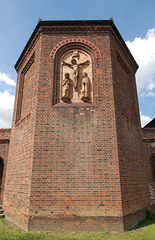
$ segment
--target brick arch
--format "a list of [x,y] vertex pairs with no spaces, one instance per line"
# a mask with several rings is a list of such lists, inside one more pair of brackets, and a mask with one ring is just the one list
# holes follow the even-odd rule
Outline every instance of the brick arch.
[[152,180],[155,181],[155,153],[153,153],[150,158],[151,162],[151,168],[152,176]]
[[85,39],[77,38],[70,38],[65,40],[64,40],[58,43],[52,50],[50,55],[52,59],[54,59],[57,51],[63,46],[70,43],[81,43],[86,45],[90,47],[93,51],[96,57],[97,58],[101,58],[101,54],[99,50],[95,45],[95,44]]
[[2,166],[4,169],[4,160],[1,156],[0,159],[0,179],[2,176],[1,175],[3,171]]
[[[0,160],[2,160],[5,164],[7,161],[7,159],[8,149],[6,155],[3,151],[2,153],[3,149],[1,149],[0,156]],[[7,141],[7,143],[8,143],[8,142]]]

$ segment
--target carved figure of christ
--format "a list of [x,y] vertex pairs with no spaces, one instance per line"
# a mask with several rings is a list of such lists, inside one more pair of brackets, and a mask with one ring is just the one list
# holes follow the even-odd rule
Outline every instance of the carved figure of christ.
[[74,88],[77,88],[79,73],[79,67],[82,67],[84,65],[89,65],[90,61],[89,63],[89,60],[86,61],[82,63],[78,64],[76,60],[76,59],[73,58],[71,61],[71,64],[64,61],[63,60],[63,64],[73,69],[73,73],[74,79],[73,80],[74,84]]

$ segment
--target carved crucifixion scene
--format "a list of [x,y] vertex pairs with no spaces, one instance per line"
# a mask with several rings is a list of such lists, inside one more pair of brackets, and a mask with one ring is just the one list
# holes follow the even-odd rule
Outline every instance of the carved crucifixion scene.
[[60,83],[61,101],[68,103],[71,102],[92,102],[92,95],[93,91],[92,86],[92,63],[90,55],[82,50],[75,49],[73,50],[68,51],[62,56],[61,61],[60,78]]

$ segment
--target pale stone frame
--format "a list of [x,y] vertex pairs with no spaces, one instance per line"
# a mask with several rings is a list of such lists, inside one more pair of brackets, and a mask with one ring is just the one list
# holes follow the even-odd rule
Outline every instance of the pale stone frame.
[[[93,102],[93,96],[92,77],[92,60],[90,54],[87,52],[78,48],[73,48],[75,49],[69,49],[69,50],[64,52],[61,57],[60,60],[60,64],[59,68],[60,74],[60,90],[59,88],[60,94],[60,102],[64,102],[61,100],[62,94],[62,83],[64,78],[64,74],[67,73],[69,73],[72,80],[73,82],[73,76],[72,71],[69,67],[65,66],[62,62],[63,62],[66,56],[70,56],[70,61],[72,55],[75,51],[79,53],[79,58],[83,58],[83,63],[85,59],[89,61],[89,64],[84,65],[79,68],[78,70],[79,74],[78,83],[79,88],[76,91],[75,88],[72,86],[71,88],[73,92],[72,94],[71,101],[72,102],[83,102],[81,99],[82,95],[80,89],[81,91],[81,86],[83,77],[83,73],[87,71],[90,83],[90,91],[89,96],[90,94],[90,101],[88,102]],[[77,62],[79,63],[77,59],[76,57]]]
[[[61,90],[60,92],[61,86],[60,87],[61,82],[60,78],[61,80],[60,72],[61,64],[60,64],[62,57],[66,52],[76,50],[82,51],[89,55],[91,60],[92,72],[92,79],[91,88],[92,86],[91,104],[93,101],[93,91],[94,87],[93,76],[93,66],[95,61],[96,53],[94,53],[93,49],[89,46],[81,42],[68,42],[70,43],[65,44],[59,48],[58,49],[56,53],[54,55],[54,75],[53,90],[53,94],[52,105],[62,102],[61,99]],[[98,56],[100,57],[99,53]],[[75,103],[76,105],[76,102],[72,102]],[[80,102],[82,102],[81,100]]]

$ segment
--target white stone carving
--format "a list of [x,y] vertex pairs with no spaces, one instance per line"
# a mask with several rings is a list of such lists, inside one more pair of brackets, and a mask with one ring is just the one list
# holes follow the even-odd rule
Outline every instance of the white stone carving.
[[65,102],[69,102],[71,99],[70,98],[71,86],[72,88],[71,79],[69,77],[69,73],[65,73],[65,78],[62,83],[62,100]]
[[84,71],[81,87],[82,99],[81,97],[82,101],[87,102],[90,100],[90,95],[89,97],[90,93],[90,80],[87,73],[85,72]]
[[78,86],[79,72],[79,68],[86,64],[89,64],[89,61],[88,60],[82,63],[80,63],[78,64],[76,59],[72,57],[71,64],[64,61],[63,60],[63,64],[71,68],[72,70],[73,68],[73,77],[74,87],[77,88]]
[[[65,102],[91,102],[92,100],[93,93],[92,84],[92,61],[90,55],[84,51],[79,49],[72,49],[74,50],[70,50],[63,54],[60,60],[61,61],[60,78],[61,96],[61,100]],[[67,73],[67,78],[66,76]],[[69,73],[69,78],[68,76]],[[70,81],[70,86],[69,84]]]

